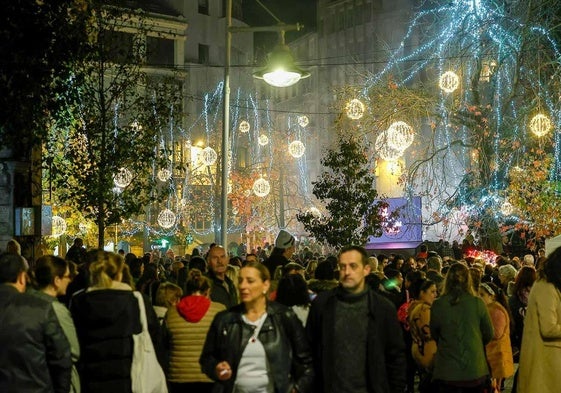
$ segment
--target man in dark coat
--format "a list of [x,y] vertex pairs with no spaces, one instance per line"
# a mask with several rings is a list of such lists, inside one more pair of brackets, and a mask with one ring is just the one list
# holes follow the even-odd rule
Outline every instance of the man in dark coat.
[[40,298],[25,293],[27,282],[26,264],[20,255],[4,253],[0,255],[0,392],[7,393],[27,392],[34,393],[68,393],[70,389],[70,380],[72,364],[70,346],[59,323],[51,303]]
[[320,393],[367,393],[371,392],[386,393],[402,393],[405,388],[405,346],[395,308],[388,300],[371,290],[365,282],[365,278],[370,272],[367,252],[361,246],[347,246],[340,251],[338,261],[340,287],[329,291],[320,293],[312,304],[308,318],[306,328],[312,348],[316,378],[314,391]]

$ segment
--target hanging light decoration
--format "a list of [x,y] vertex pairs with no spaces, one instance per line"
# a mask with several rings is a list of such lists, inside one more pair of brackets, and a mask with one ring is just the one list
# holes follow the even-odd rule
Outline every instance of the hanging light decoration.
[[513,214],[514,210],[514,208],[512,204],[509,201],[505,200],[502,204],[500,208],[502,214],[506,216]]
[[65,219],[57,215],[53,215],[55,216],[52,216],[52,232],[51,232],[53,237],[58,237],[65,233],[67,229],[67,225]]
[[142,125],[136,120],[134,120],[130,125],[131,129],[135,132],[143,131],[142,130]]
[[81,233],[86,233],[88,231],[88,227],[86,223],[80,222],[78,225],[78,227]]
[[303,156],[305,151],[305,146],[301,141],[298,140],[291,142],[288,147],[288,150],[291,155],[295,158],[299,158]]
[[158,171],[157,175],[158,179],[163,182],[165,182],[169,180],[171,178],[172,174],[171,170],[170,170],[166,168],[162,168]]
[[118,173],[114,175],[113,180],[114,180],[114,184],[118,187],[123,188],[127,187],[131,182],[133,177],[131,171],[124,167],[119,169]]
[[216,152],[213,148],[209,147],[205,147],[200,154],[201,160],[204,165],[208,166],[213,165],[216,161],[218,156]]
[[306,127],[309,123],[309,118],[307,116],[303,115],[298,117],[298,124],[302,127]]
[[261,134],[258,138],[258,144],[262,146],[266,146],[269,142],[269,138],[265,134]]
[[356,99],[352,99],[346,104],[346,108],[345,108],[347,116],[348,117],[353,120],[357,120],[363,117],[365,109],[364,105],[360,100]]
[[260,178],[254,182],[252,189],[256,196],[263,197],[264,197],[268,195],[270,191],[270,184],[266,179]]
[[381,132],[376,139],[375,144],[375,149],[377,152],[379,157],[384,160],[390,161],[394,161],[403,155],[403,151],[395,148],[391,146],[388,142],[388,131],[386,130]]
[[244,120],[240,122],[239,127],[239,131],[243,133],[245,133],[249,132],[251,127],[248,121]]
[[414,139],[414,133],[412,127],[405,122],[401,121],[398,121],[391,124],[387,131],[387,142],[389,146],[395,149],[403,151],[409,147],[412,143]]
[[541,137],[547,134],[551,130],[552,126],[551,119],[550,121],[549,117],[541,113],[539,113],[532,118],[530,122],[530,129],[536,136]]
[[172,211],[169,209],[164,209],[158,214],[158,218],[157,219],[158,223],[162,228],[167,229],[171,228],[175,223],[176,219],[176,214]]
[[457,74],[452,71],[448,71],[446,72],[440,76],[439,81],[439,86],[444,92],[449,93],[450,93],[456,90],[459,86],[459,78]]
[[311,214],[313,217],[318,219],[322,217],[322,215],[319,209],[315,207],[312,207],[308,209],[307,213]]

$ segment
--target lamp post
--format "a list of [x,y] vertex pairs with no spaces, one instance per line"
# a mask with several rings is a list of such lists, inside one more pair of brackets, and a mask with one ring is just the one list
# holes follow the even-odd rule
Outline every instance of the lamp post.
[[[288,47],[285,43],[284,36],[285,31],[300,30],[303,26],[299,24],[289,25],[280,24],[276,26],[250,27],[232,27],[232,0],[226,0],[225,56],[224,71],[223,102],[223,120],[221,154],[221,168],[222,172],[221,189],[221,244],[227,249],[228,207],[228,180],[229,176],[228,161],[230,120],[230,77],[231,55],[232,33],[239,32],[278,32],[280,36],[280,42],[270,54],[268,64],[253,74],[255,78],[262,79],[272,86],[279,87],[287,87],[296,83],[301,79],[309,77],[310,73],[296,66],[293,58]],[[264,9],[270,13],[268,9]]]

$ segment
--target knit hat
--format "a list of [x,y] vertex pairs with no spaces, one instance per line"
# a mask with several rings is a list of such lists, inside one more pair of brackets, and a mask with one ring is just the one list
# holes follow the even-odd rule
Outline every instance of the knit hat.
[[280,231],[275,241],[275,246],[276,248],[285,249],[289,248],[294,245],[295,241],[295,238],[288,232],[284,230],[280,230]]

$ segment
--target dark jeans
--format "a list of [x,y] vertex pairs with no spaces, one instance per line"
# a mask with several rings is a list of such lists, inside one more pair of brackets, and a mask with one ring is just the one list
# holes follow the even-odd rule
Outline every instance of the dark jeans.
[[487,384],[483,384],[479,386],[473,387],[460,387],[447,384],[443,383],[439,383],[438,389],[437,393],[489,393]]
[[213,385],[213,383],[204,383],[200,382],[186,383],[179,383],[169,382],[169,393],[211,393]]

